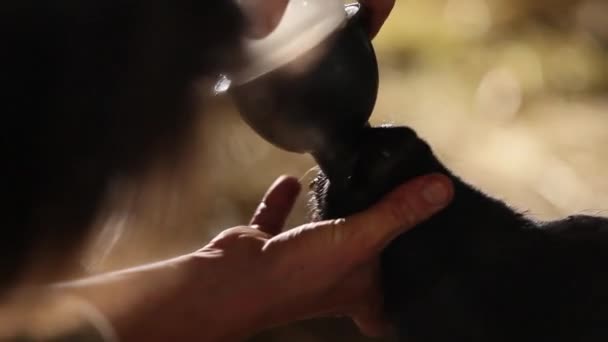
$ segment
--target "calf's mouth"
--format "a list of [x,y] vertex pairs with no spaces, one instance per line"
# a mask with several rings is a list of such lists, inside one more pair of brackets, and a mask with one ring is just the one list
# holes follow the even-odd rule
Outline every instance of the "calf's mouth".
[[314,219],[329,219],[347,216],[364,209],[370,206],[395,187],[412,178],[433,172],[446,172],[445,168],[441,164],[433,155],[431,150],[427,143],[418,137],[416,133],[410,128],[401,126],[385,126],[381,127],[366,127],[345,146],[338,151],[315,156],[320,167],[321,171],[311,185],[313,192],[313,213]]

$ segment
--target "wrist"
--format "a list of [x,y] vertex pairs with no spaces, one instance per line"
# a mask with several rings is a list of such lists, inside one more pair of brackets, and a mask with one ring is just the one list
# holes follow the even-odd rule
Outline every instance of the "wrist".
[[206,308],[200,317],[201,325],[208,329],[205,340],[227,342],[242,341],[269,327],[269,300],[272,296],[265,296],[255,287],[257,283],[245,278],[246,273],[237,279],[230,275],[234,272],[224,256],[217,256],[212,253],[196,252],[183,257],[181,266],[184,270],[184,276],[180,290],[184,293],[199,293],[201,297],[206,299],[206,303],[200,303]]
[[[252,289],[245,279],[236,279],[224,276],[230,265],[226,265],[225,258],[203,253],[192,253],[170,260],[128,270],[112,275],[119,280],[111,291],[114,297],[104,309],[117,332],[120,341],[132,341],[145,340],[150,342],[176,340],[203,340],[213,342],[225,342],[242,341],[266,327],[262,313],[265,306],[259,298],[248,295]],[[129,293],[127,300],[116,297],[115,293]],[[242,285],[242,290],[235,289],[235,282]],[[122,306],[123,310],[113,309]]]
[[226,315],[219,296],[214,295],[217,291],[216,280],[206,267],[213,267],[213,260],[197,260],[196,269],[193,264],[194,260],[189,254],[178,258],[107,274],[67,284],[62,284],[56,288],[61,294],[69,294],[84,298],[102,313],[115,331],[119,341],[134,341],[145,340],[150,342],[176,340],[236,341],[248,336],[247,321],[236,315]]

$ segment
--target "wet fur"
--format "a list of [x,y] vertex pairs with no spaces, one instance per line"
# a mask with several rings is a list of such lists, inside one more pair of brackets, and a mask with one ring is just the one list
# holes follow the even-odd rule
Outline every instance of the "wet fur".
[[449,175],[455,183],[455,199],[447,209],[396,240],[384,252],[382,258],[383,287],[386,309],[398,332],[401,341],[425,342],[454,341],[608,341],[608,220],[599,217],[575,216],[552,222],[538,222],[517,212],[505,204],[466,184],[442,165],[425,142],[418,138],[412,130],[402,127],[365,129],[355,148],[359,152],[346,179],[330,167],[333,177],[321,173],[312,184],[314,209],[317,220],[342,217],[367,207],[396,186],[413,177],[433,172],[441,172]]

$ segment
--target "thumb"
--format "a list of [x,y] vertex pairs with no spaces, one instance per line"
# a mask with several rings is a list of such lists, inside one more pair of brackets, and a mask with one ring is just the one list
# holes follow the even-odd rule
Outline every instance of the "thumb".
[[391,241],[402,233],[411,229],[444,208],[452,199],[454,190],[450,179],[446,176],[437,174],[414,179],[399,187],[370,208],[345,219],[314,223],[308,238],[314,239],[317,245],[322,240],[330,253],[339,255],[342,260],[346,259],[355,262],[368,259],[379,252]]

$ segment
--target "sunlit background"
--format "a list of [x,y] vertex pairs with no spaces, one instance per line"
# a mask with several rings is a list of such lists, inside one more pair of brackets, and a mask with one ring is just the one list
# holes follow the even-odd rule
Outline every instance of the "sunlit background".
[[[373,122],[409,125],[430,143],[445,164],[468,182],[540,219],[558,218],[573,213],[604,214],[608,208],[608,154],[603,149],[608,143],[608,1],[598,0],[397,0],[397,6],[375,43],[381,67],[381,85],[379,99],[373,118]],[[308,182],[314,162],[308,156],[285,153],[265,143],[243,124],[228,101],[219,99],[214,115],[201,124],[200,141],[193,147],[191,160],[176,168],[158,167],[149,174],[144,184],[117,183],[108,208],[109,215],[102,215],[99,224],[103,229],[84,265],[91,272],[100,272],[195,250],[224,228],[246,223],[267,186],[280,174],[296,175]],[[259,336],[257,341],[363,341],[347,322],[327,321],[301,324]],[[291,225],[305,222],[307,211],[304,195],[291,219]]]

